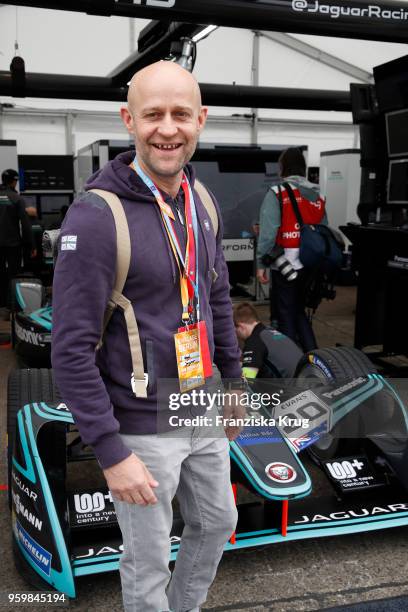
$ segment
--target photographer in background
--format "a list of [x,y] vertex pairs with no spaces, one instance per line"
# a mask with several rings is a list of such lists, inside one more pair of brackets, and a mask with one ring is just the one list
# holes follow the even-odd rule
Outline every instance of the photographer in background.
[[278,330],[299,344],[305,352],[318,348],[311,323],[306,314],[306,289],[311,272],[304,268],[299,258],[300,230],[287,189],[283,184],[288,183],[293,192],[305,223],[310,224],[327,224],[325,209],[325,200],[320,196],[319,187],[306,179],[306,164],[302,151],[297,148],[289,148],[282,153],[279,159],[279,169],[282,180],[279,185],[271,187],[264,199],[260,214],[260,232],[257,249],[257,280],[264,285],[269,282],[266,270],[271,266],[273,307],[278,323]]
[[1,175],[2,183],[0,187],[0,308],[7,311],[8,305],[8,293],[10,281],[19,272],[22,255],[22,248],[25,244],[30,249],[31,257],[35,257],[36,253],[30,221],[25,209],[25,201],[16,190],[17,181],[19,177],[17,171],[8,168]]

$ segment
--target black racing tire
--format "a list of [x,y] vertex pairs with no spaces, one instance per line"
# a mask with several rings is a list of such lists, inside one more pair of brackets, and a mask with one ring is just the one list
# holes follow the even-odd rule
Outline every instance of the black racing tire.
[[8,483],[8,499],[10,509],[11,507],[11,471],[13,452],[14,440],[16,428],[16,420],[18,411],[26,404],[34,402],[61,402],[61,397],[53,380],[52,369],[18,369],[12,370],[8,378],[7,411],[7,461]]
[[15,322],[15,314],[14,310],[11,310],[11,340],[12,348],[14,349],[16,345],[16,341]]
[[[317,349],[309,352],[302,357],[297,367],[295,377],[300,378],[312,378],[321,380],[328,379],[347,379],[376,373],[377,369],[371,362],[366,355],[357,349],[348,347],[337,347],[339,348]],[[360,418],[352,412],[338,423],[331,433],[326,434],[308,449],[313,458],[319,461],[332,459],[333,457],[344,456],[354,453],[360,445],[361,429]]]

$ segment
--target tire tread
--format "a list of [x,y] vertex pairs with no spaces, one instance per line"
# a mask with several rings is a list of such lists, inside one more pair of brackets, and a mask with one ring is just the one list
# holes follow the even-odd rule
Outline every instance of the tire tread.
[[11,371],[8,379],[7,402],[7,428],[8,442],[7,449],[8,469],[9,503],[11,508],[11,465],[13,450],[13,445],[16,428],[16,420],[18,411],[26,404],[36,402],[61,402],[61,397],[53,380],[52,370],[44,368],[39,369],[16,369]]

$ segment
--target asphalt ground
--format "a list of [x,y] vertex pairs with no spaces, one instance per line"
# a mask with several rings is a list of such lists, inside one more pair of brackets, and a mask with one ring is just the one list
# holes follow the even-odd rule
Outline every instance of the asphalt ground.
[[[368,610],[389,611],[408,610],[408,536],[408,527],[366,533],[277,544],[263,548],[225,553],[203,610],[215,612],[248,610],[254,612],[268,611],[283,612],[326,610],[341,606],[371,602],[370,607],[352,608],[350,612]],[[320,346],[334,346],[337,342],[351,347],[354,327],[353,316],[355,293],[353,288],[340,288],[335,302],[323,304],[315,318],[314,326]],[[69,610],[85,612],[114,612],[122,610],[119,574],[116,572],[77,579],[77,598],[69,603]],[[10,517],[5,491],[0,491],[0,592],[8,594],[35,590],[20,577],[14,566],[11,547]],[[5,464],[6,384],[9,371],[16,365],[12,350],[1,348],[0,353],[0,411],[1,435],[0,484],[6,483]],[[38,603],[28,606],[0,605],[0,610],[59,610],[47,604],[42,607]],[[267,319],[267,307],[260,307],[261,316]],[[0,332],[8,330],[8,323],[1,322]]]

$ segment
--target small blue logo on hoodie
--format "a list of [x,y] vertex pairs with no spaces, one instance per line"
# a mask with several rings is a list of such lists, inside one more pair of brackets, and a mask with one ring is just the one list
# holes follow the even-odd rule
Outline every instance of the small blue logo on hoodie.
[[208,232],[210,231],[210,225],[208,220],[206,219],[204,219],[203,222],[205,227]]

